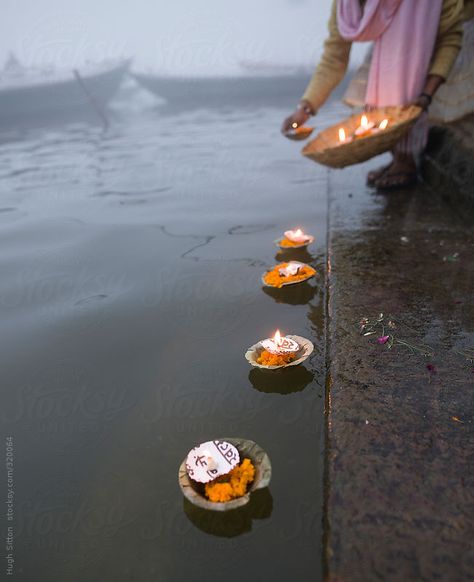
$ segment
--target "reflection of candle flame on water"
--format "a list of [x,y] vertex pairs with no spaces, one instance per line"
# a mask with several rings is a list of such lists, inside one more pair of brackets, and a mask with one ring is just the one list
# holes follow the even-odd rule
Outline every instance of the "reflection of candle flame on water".
[[346,140],[346,136],[344,128],[340,128],[339,131],[339,140],[340,142],[344,142]]
[[379,126],[379,129],[386,129],[386,128],[388,125],[388,119],[384,119],[384,121],[383,119]]

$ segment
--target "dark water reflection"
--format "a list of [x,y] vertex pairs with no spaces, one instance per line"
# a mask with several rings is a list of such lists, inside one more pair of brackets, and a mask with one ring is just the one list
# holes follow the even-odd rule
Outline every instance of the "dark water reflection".
[[283,303],[289,305],[307,305],[316,296],[318,289],[308,282],[304,282],[298,284],[286,286],[278,289],[278,288],[263,286],[262,290],[266,295],[271,297],[277,303]]
[[209,511],[195,506],[186,499],[183,500],[183,508],[186,515],[192,524],[203,532],[214,536],[231,538],[250,532],[252,529],[253,520],[262,520],[270,517],[273,509],[273,499],[268,487],[255,491],[252,495],[248,504],[238,509],[223,513],[219,512]]
[[[0,357],[3,374],[1,415],[5,433],[13,436],[17,455],[15,545],[18,579],[54,582],[95,580],[176,582],[223,576],[227,581],[248,580],[320,579],[324,413],[324,289],[322,272],[317,281],[277,292],[261,289],[260,274],[275,259],[274,239],[298,224],[324,242],[326,225],[326,173],[298,156],[299,147],[278,135],[283,110],[263,110],[259,113],[235,110],[225,114],[192,111],[167,118],[154,111],[126,112],[108,132],[88,125],[35,129],[0,145],[1,206],[0,219],[0,307],[5,340]],[[221,434],[249,438],[260,444],[272,458],[273,476],[269,490],[256,493],[245,511],[228,516],[204,515],[183,503],[177,480],[178,466],[190,447]],[[313,339],[316,350],[304,366],[267,378],[250,370],[244,356],[245,348],[278,328]],[[323,243],[317,243],[314,256],[324,255]]]
[[279,370],[273,370],[253,369],[249,374],[249,379],[253,387],[260,392],[278,394],[284,395],[303,391],[313,380],[315,374],[306,369],[303,365],[297,366]]
[[303,249],[285,250],[279,250],[276,255],[275,258],[277,262],[286,262],[292,260],[298,261],[306,263],[310,263],[314,261],[313,255],[309,252],[307,248],[301,248]]

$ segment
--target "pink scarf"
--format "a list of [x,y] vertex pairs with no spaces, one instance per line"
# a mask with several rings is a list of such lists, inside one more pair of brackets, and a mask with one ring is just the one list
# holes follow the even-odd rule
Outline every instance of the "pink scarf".
[[423,89],[433,52],[437,34],[443,0],[367,0],[363,9],[360,0],[338,0],[338,25],[341,36],[347,40],[356,41],[375,41],[366,94],[366,103],[373,106],[403,105],[415,99]]

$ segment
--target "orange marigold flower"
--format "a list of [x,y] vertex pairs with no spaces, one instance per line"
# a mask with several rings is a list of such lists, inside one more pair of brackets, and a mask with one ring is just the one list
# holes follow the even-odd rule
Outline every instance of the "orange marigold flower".
[[206,494],[210,501],[217,502],[225,502],[231,500],[233,497],[233,491],[232,487],[230,483],[224,483],[212,482],[206,484],[205,489]]
[[287,364],[294,360],[297,355],[293,353],[285,354],[273,354],[264,349],[260,354],[257,359],[257,363],[267,366],[282,365]]
[[282,247],[290,247],[301,246],[302,244],[303,243],[299,242],[298,243],[291,240],[286,237],[284,237],[279,241],[279,245]]
[[215,502],[225,502],[242,496],[246,494],[249,486],[253,481],[255,476],[255,469],[250,459],[246,458],[243,461],[228,473],[210,482],[205,484],[205,493],[209,500]]

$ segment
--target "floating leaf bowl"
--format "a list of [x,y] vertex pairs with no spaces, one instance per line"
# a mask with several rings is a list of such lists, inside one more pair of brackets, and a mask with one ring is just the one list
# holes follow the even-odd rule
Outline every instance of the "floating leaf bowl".
[[[285,262],[277,265],[272,268],[273,269],[268,270],[262,275],[261,280],[264,286],[266,286],[278,289],[285,286],[297,284],[301,283],[308,280],[316,275],[316,270],[312,267],[304,263],[299,263],[303,266],[311,269],[311,273],[304,277],[297,280],[291,281],[284,281],[279,285],[273,285],[267,282],[265,278],[267,274],[276,269],[284,267],[289,262]],[[297,260],[293,262],[298,262]]]
[[239,452],[241,460],[246,457],[250,459],[255,468],[255,477],[246,494],[240,497],[227,502],[213,502],[207,499],[204,493],[204,485],[189,478],[185,468],[186,459],[184,459],[179,468],[178,477],[179,485],[184,496],[194,505],[203,509],[222,512],[232,510],[244,506],[249,502],[252,492],[266,487],[270,484],[272,470],[270,460],[267,454],[261,447],[251,440],[236,437],[234,438],[223,437],[216,440],[229,442],[235,446]]
[[314,349],[314,346],[311,341],[303,337],[295,335],[287,335],[287,337],[297,342],[300,348],[296,355],[296,359],[286,364],[276,365],[270,366],[261,364],[257,361],[261,353],[264,349],[260,342],[259,342],[248,348],[245,354],[245,357],[252,366],[263,369],[271,370],[293,366],[299,365],[303,362],[310,356]]
[[275,244],[282,250],[289,251],[293,249],[299,249],[304,248],[308,246],[314,242],[314,240],[315,240],[313,236],[308,235],[309,239],[305,242],[297,244],[294,244],[290,246],[282,246],[281,242],[287,237],[281,237],[281,238],[274,241]]

